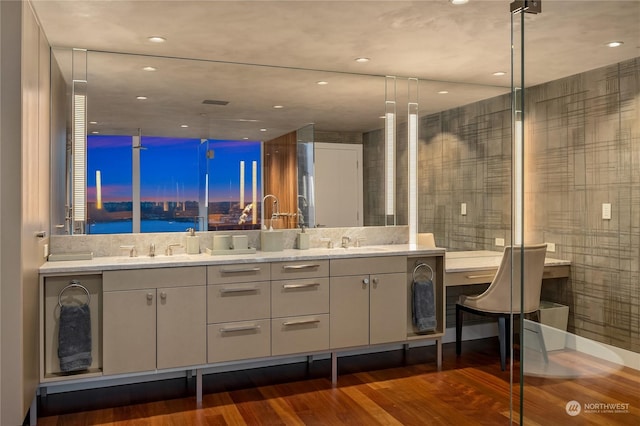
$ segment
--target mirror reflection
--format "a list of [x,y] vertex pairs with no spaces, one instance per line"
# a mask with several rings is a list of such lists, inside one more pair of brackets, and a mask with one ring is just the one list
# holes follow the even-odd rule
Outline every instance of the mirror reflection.
[[[83,61],[69,49],[53,49],[52,98],[56,110],[70,113],[53,115],[54,127],[68,130],[55,135],[52,144],[52,234],[104,232],[103,222],[112,219],[111,232],[150,232],[193,229],[206,230],[259,228],[265,225],[289,229],[295,227],[385,225],[384,190],[379,188],[384,179],[384,138],[385,78],[380,76],[104,52],[87,51]],[[80,173],[73,169],[74,118],[71,113],[80,86],[86,96],[86,118],[83,124],[87,147],[85,184],[87,217],[76,220],[72,194]],[[465,95],[456,99],[470,102],[492,96],[503,88],[448,83],[448,87]],[[404,89],[398,88],[397,134],[407,133],[402,119],[407,115]],[[435,93],[440,82],[420,81],[420,93]],[[268,193],[278,198],[277,211],[261,202]],[[398,155],[398,183],[406,171]],[[430,113],[428,102],[419,107],[422,115]],[[403,150],[399,135],[397,150]]]

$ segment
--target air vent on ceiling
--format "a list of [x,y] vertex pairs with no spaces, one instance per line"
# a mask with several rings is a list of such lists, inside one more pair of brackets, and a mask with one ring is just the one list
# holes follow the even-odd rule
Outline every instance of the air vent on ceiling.
[[226,101],[218,100],[212,100],[206,99],[201,103],[211,105],[219,105],[224,106],[228,104],[230,102]]

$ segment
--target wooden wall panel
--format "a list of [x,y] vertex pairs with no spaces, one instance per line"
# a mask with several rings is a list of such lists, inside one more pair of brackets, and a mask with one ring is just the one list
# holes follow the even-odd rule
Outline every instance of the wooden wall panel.
[[[278,198],[280,204],[279,209],[280,213],[289,213],[293,214],[297,212],[297,141],[295,131],[269,141],[264,142],[263,149],[264,154],[263,165],[264,170],[263,195],[272,194]],[[294,228],[298,225],[295,216],[287,217],[282,215],[279,220],[273,222],[273,228]],[[273,204],[270,199],[266,201],[264,211],[265,225],[269,227]]]

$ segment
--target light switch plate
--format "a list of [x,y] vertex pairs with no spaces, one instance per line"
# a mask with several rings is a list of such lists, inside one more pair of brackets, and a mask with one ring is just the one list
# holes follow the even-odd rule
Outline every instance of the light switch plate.
[[602,219],[609,220],[611,219],[611,203],[603,203],[602,206]]
[[556,247],[555,243],[550,243],[548,242],[546,243],[547,247],[547,252],[554,252],[556,251]]
[[463,216],[467,214],[467,207],[466,203],[461,203],[461,215],[463,215]]
[[495,238],[495,245],[497,246],[504,247],[505,243],[505,242],[504,238]]

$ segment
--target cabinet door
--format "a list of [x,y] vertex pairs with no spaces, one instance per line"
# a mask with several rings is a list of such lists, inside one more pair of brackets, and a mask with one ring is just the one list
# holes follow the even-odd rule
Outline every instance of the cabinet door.
[[206,364],[206,286],[195,286],[193,287],[179,287],[158,289],[157,320],[157,368],[160,369],[202,364]]
[[338,348],[367,345],[369,341],[369,275],[360,275],[358,276],[334,277],[330,278],[330,348]]
[[407,334],[407,298],[406,273],[395,273],[392,274],[371,275],[370,305],[370,344],[375,344],[395,342],[406,340]]
[[146,289],[142,290],[103,292],[103,374],[115,374],[153,370],[156,366],[156,289]]

